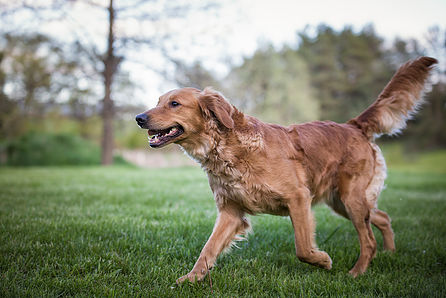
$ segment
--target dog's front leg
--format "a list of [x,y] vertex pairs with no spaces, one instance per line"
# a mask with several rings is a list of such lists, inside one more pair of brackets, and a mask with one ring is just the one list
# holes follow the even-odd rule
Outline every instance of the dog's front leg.
[[309,190],[306,188],[302,188],[297,192],[297,196],[291,199],[288,204],[290,217],[294,228],[296,253],[298,257],[301,261],[327,269],[331,269],[332,261],[327,253],[319,250],[316,245],[314,231],[315,233],[315,226],[313,216],[311,209],[311,201],[312,199]]
[[202,280],[206,275],[209,269],[213,266],[215,261],[224,248],[230,245],[235,236],[239,234],[244,234],[245,230],[249,228],[248,221],[243,216],[244,214],[235,208],[229,208],[225,207],[220,209],[212,234],[202,250],[200,255],[191,272],[177,280],[177,284],[181,283],[187,280],[193,282]]

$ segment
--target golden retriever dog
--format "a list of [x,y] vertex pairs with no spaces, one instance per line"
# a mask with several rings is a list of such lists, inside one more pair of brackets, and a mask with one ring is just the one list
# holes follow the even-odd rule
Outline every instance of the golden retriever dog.
[[241,112],[224,98],[222,94],[210,88],[202,90],[187,88],[173,90],[161,96],[156,107],[138,115],[135,119],[141,128],[148,130],[150,147],[159,148],[175,142],[191,157],[199,163],[206,172],[219,214],[212,232],[192,270],[186,275],[178,279],[176,283],[201,281],[223,250],[249,231],[251,225],[245,215],[263,213],[290,217],[294,229],[296,254],[301,261],[327,269],[332,268],[332,260],[327,253],[318,249],[315,240],[315,224],[311,208],[316,203],[324,202],[336,212],[352,222],[358,234],[360,246],[359,258],[349,273],[355,277],[364,273],[376,254],[377,246],[371,225],[375,225],[383,235],[384,250],[395,251],[394,237],[389,216],[377,208],[377,200],[383,187],[386,176],[386,165],[382,153],[373,140],[381,134],[395,134],[405,127],[405,123],[423,101],[421,97],[426,81],[437,59],[422,57],[401,66],[375,102],[357,117],[343,124],[327,121],[318,121],[285,127],[278,125],[265,123]]

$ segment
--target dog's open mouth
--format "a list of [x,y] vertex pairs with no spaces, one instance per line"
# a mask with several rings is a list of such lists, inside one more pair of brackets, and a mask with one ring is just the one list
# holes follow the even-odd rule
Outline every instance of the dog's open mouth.
[[184,129],[179,125],[162,130],[148,130],[149,140],[149,145],[154,148],[160,147],[165,145],[177,138],[184,133]]

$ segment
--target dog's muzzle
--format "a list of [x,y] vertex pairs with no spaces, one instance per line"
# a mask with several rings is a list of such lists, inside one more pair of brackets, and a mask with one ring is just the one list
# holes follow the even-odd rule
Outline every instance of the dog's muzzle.
[[146,124],[148,123],[149,118],[147,114],[143,113],[142,113],[138,115],[137,115],[135,119],[138,125],[142,128],[146,128]]

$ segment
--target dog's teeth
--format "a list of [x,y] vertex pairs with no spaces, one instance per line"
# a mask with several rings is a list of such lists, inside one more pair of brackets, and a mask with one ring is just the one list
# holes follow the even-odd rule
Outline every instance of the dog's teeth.
[[178,131],[179,130],[175,127],[171,128],[170,131],[165,135],[170,136]]

